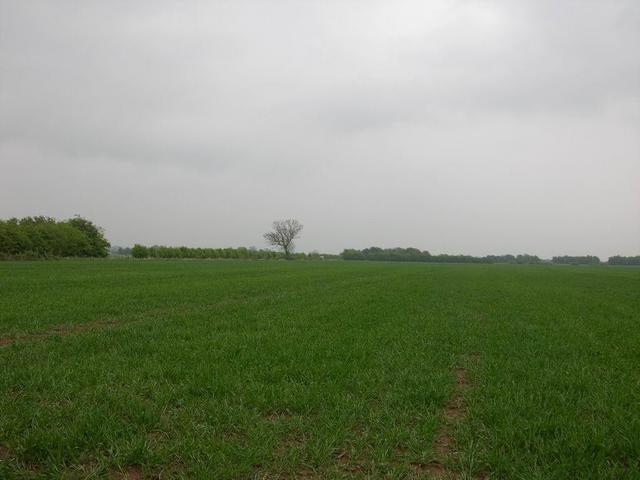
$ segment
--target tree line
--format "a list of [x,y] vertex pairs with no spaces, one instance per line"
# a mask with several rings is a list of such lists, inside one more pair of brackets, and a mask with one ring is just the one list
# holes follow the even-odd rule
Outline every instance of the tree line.
[[271,250],[241,247],[235,248],[194,248],[183,246],[178,247],[164,246],[147,246],[135,244],[131,250],[131,256],[135,258],[174,258],[197,259],[253,259],[258,260],[281,259],[285,258],[302,260],[317,259],[333,259],[340,257],[337,255],[333,255],[321,254],[317,252],[305,253],[287,253]]
[[103,229],[87,219],[79,216],[57,222],[54,218],[43,216],[13,218],[6,220],[0,220],[0,259],[33,259],[67,257],[106,257],[109,252],[110,243],[105,239]]
[[554,256],[551,261],[555,264],[576,265],[582,265],[599,264],[601,263],[599,257],[587,255],[588,256],[568,256]]
[[640,256],[622,256],[617,255],[608,258],[608,264],[613,265],[640,265]]
[[[550,261],[541,259],[535,255],[524,254],[516,255],[490,255],[479,257],[468,255],[432,254],[428,251],[415,248],[387,248],[371,247],[360,250],[347,248],[339,255],[312,253],[293,253],[294,243],[303,226],[296,220],[281,220],[273,223],[273,231],[263,235],[269,244],[278,247],[283,251],[242,247],[236,248],[203,248],[135,245],[131,248],[115,247],[111,250],[109,242],[105,239],[104,230],[89,220],[80,216],[60,221],[44,216],[0,220],[0,259],[41,259],[65,257],[105,257],[109,255],[140,258],[243,259],[330,259],[444,263],[486,263],[534,264],[545,263],[576,265],[593,265],[602,263],[597,256],[555,256]],[[616,256],[608,258],[609,265],[640,265],[640,256]]]
[[[467,255],[452,255],[446,254],[432,255],[429,251],[412,248],[387,248],[371,247],[360,250],[354,249],[345,249],[341,254],[341,259],[348,260],[387,261],[408,262],[453,263],[477,263],[490,264],[497,263],[520,264],[536,264],[547,263],[571,265],[596,265],[602,263],[599,257],[590,255],[580,256],[555,256],[550,260],[544,260],[535,255],[524,254],[514,255],[489,255],[480,257]],[[607,264],[612,265],[640,265],[640,256],[617,256],[609,257]]]
[[525,254],[515,255],[491,255],[480,257],[468,255],[453,255],[445,254],[433,255],[428,251],[424,251],[414,248],[389,248],[385,249],[377,247],[370,247],[362,250],[350,249],[346,249],[342,252],[341,257],[346,260],[392,261],[411,262],[448,263],[503,263],[526,264],[535,264],[544,262],[540,258],[534,255]]

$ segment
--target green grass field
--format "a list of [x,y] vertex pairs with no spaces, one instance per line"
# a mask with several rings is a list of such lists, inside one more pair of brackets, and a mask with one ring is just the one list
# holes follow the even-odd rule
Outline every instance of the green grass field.
[[0,478],[416,478],[583,479],[640,478],[640,268],[315,262],[169,261],[88,261],[0,262]]

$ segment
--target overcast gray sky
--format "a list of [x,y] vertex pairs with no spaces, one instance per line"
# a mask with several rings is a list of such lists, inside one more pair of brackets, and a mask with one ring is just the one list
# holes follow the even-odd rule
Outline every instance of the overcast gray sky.
[[337,252],[345,248],[411,246],[437,253],[499,254],[528,252],[546,257],[562,254],[640,254],[640,1],[632,0],[265,1],[48,1],[0,0],[0,218],[41,214],[62,218],[78,213],[105,227],[110,242],[202,246],[265,246],[261,236],[275,218],[297,218],[306,226],[297,249]]

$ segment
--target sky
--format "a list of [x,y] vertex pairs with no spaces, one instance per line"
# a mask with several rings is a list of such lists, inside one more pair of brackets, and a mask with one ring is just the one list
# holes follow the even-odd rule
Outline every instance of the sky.
[[197,246],[266,246],[262,237],[275,219],[296,218],[305,226],[296,248],[302,251],[340,252],[344,248],[412,246],[432,253],[572,255],[640,255],[640,3],[636,0],[398,0],[192,1],[0,1],[0,218],[40,215],[67,218],[79,213],[104,227],[111,244],[128,246],[134,243]]

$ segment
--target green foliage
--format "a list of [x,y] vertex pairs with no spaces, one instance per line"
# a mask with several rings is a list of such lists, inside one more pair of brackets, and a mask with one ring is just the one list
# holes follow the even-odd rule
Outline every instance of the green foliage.
[[139,244],[135,244],[131,250],[131,255],[135,258],[148,258],[149,255],[148,248],[144,246]]
[[281,256],[279,253],[267,250],[250,250],[244,247],[238,248],[192,248],[184,246],[177,247],[161,246],[156,245],[148,247],[137,245],[133,249],[145,253],[142,255],[137,255],[132,251],[133,256],[137,258],[162,258],[169,259],[173,258],[182,259],[263,259],[279,258]]
[[370,247],[362,250],[346,249],[341,255],[343,259],[348,260],[393,261],[412,262],[447,263],[502,263],[535,264],[543,262],[539,257],[532,255],[525,254],[516,256],[509,255],[477,257],[466,255],[450,255],[446,254],[432,255],[427,251],[423,251],[413,248],[400,248],[384,249],[377,247]]
[[89,242],[89,246],[86,256],[97,257],[105,257],[108,255],[110,244],[104,237],[104,229],[95,225],[92,221],[76,215],[73,219],[68,220],[68,224],[84,233]]
[[104,231],[89,220],[78,216],[65,221],[57,221],[53,218],[40,216],[18,219],[0,220],[0,259],[28,259],[70,257],[104,257],[108,255],[109,243],[104,237]]

